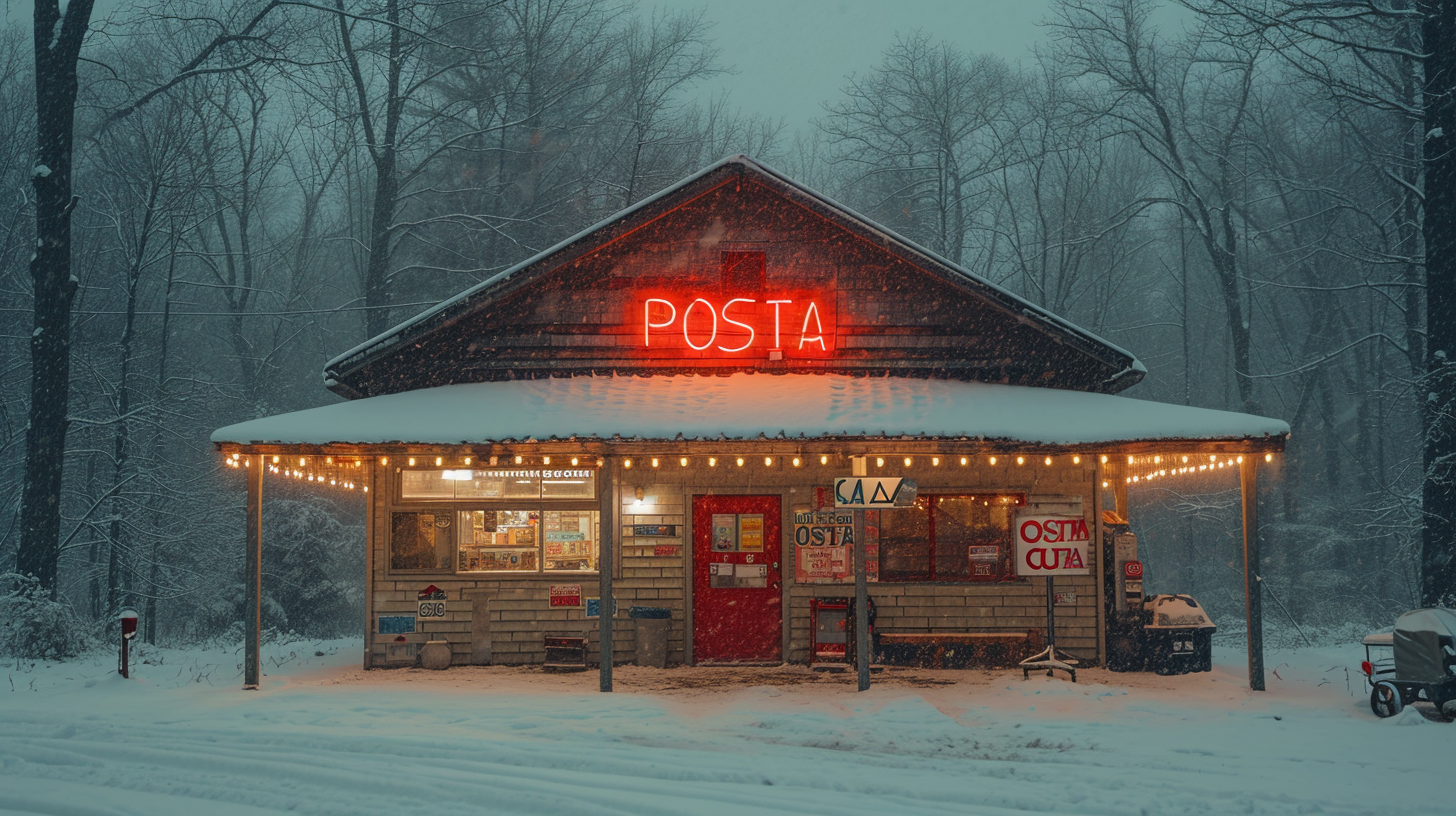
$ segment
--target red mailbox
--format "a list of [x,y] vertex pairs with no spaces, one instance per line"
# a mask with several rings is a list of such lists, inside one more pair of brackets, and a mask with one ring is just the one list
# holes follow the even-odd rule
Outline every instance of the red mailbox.
[[128,608],[121,610],[118,617],[121,625],[121,634],[124,639],[132,639],[135,635],[138,627],[139,615],[134,609]]
[[135,637],[138,625],[139,615],[134,609],[128,607],[122,609],[118,614],[121,632],[121,639],[119,661],[119,674],[124,678],[129,678],[129,641]]

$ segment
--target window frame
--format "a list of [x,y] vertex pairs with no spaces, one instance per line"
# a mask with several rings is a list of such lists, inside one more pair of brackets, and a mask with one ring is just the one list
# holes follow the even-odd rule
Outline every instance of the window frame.
[[[919,510],[919,499],[925,499],[926,531],[924,556],[927,566],[926,571],[909,577],[886,577],[895,574],[887,570],[883,561],[886,553],[884,515],[883,511],[879,530],[879,583],[896,584],[980,584],[1025,582],[1025,578],[1014,573],[1014,508],[1027,507],[1027,493],[1019,491],[978,491],[966,490],[953,492],[939,491],[919,494],[915,510]],[[1003,548],[996,575],[985,577],[970,576],[937,577],[936,505],[933,500],[941,498],[975,499],[979,497],[1014,498],[1015,502],[1007,505],[1013,512],[1005,532],[1005,538],[1000,543]],[[904,510],[891,510],[886,513],[904,512]]]
[[[546,570],[545,529],[538,529],[536,548],[537,567],[533,570],[462,570],[459,566],[460,543],[459,530],[461,513],[468,511],[523,511],[536,513],[543,527],[546,513],[556,511],[597,513],[596,561],[600,566],[602,542],[599,493],[602,472],[595,468],[574,468],[592,471],[592,498],[543,498],[538,494],[533,498],[403,498],[403,471],[436,471],[453,469],[440,467],[401,467],[394,468],[389,502],[383,526],[387,535],[384,554],[387,575],[416,576],[451,576],[459,578],[541,580],[599,575],[601,570]],[[450,513],[450,567],[446,569],[397,569],[393,567],[394,543],[394,513]],[[481,468],[474,470],[513,470],[509,467]],[[551,471],[556,468],[531,468]]]

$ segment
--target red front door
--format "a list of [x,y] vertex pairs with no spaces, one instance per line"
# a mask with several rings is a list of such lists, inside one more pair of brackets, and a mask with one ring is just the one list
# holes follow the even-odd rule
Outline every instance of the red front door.
[[781,661],[782,590],[779,559],[782,551],[779,496],[694,496],[693,501],[694,591],[694,662]]

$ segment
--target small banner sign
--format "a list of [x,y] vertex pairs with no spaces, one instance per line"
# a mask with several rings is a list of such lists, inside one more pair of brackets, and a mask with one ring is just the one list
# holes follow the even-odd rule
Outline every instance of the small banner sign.
[[917,493],[917,480],[905,478],[850,477],[836,479],[834,487],[834,508],[839,509],[888,509],[913,506]]
[[1089,545],[1091,536],[1086,520],[1079,516],[1021,515],[1016,519],[1016,571],[1019,576],[1050,575],[1090,575]]
[[1141,561],[1129,561],[1124,563],[1124,574],[1126,578],[1135,579],[1140,579],[1143,575],[1143,565]]
[[421,619],[433,618],[442,620],[446,614],[446,592],[432,584],[418,593],[418,602],[417,617]]
[[580,584],[574,585],[550,585],[549,590],[549,607],[579,607],[583,606],[582,589]]

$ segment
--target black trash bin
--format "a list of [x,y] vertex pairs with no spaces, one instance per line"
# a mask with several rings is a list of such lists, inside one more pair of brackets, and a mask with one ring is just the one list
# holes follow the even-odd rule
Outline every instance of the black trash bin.
[[1200,604],[1189,595],[1157,595],[1147,600],[1145,607],[1151,619],[1144,627],[1144,652],[1147,668],[1162,676],[1211,671],[1212,636],[1216,627]]
[[1134,611],[1112,613],[1109,617],[1107,625],[1107,656],[1106,667],[1112,672],[1141,672],[1147,669],[1146,642],[1147,633],[1145,627],[1150,621],[1151,616],[1139,607]]
[[629,608],[629,617],[634,621],[636,642],[635,663],[640,666],[666,668],[668,635],[670,627],[671,612],[669,608],[633,606]]

